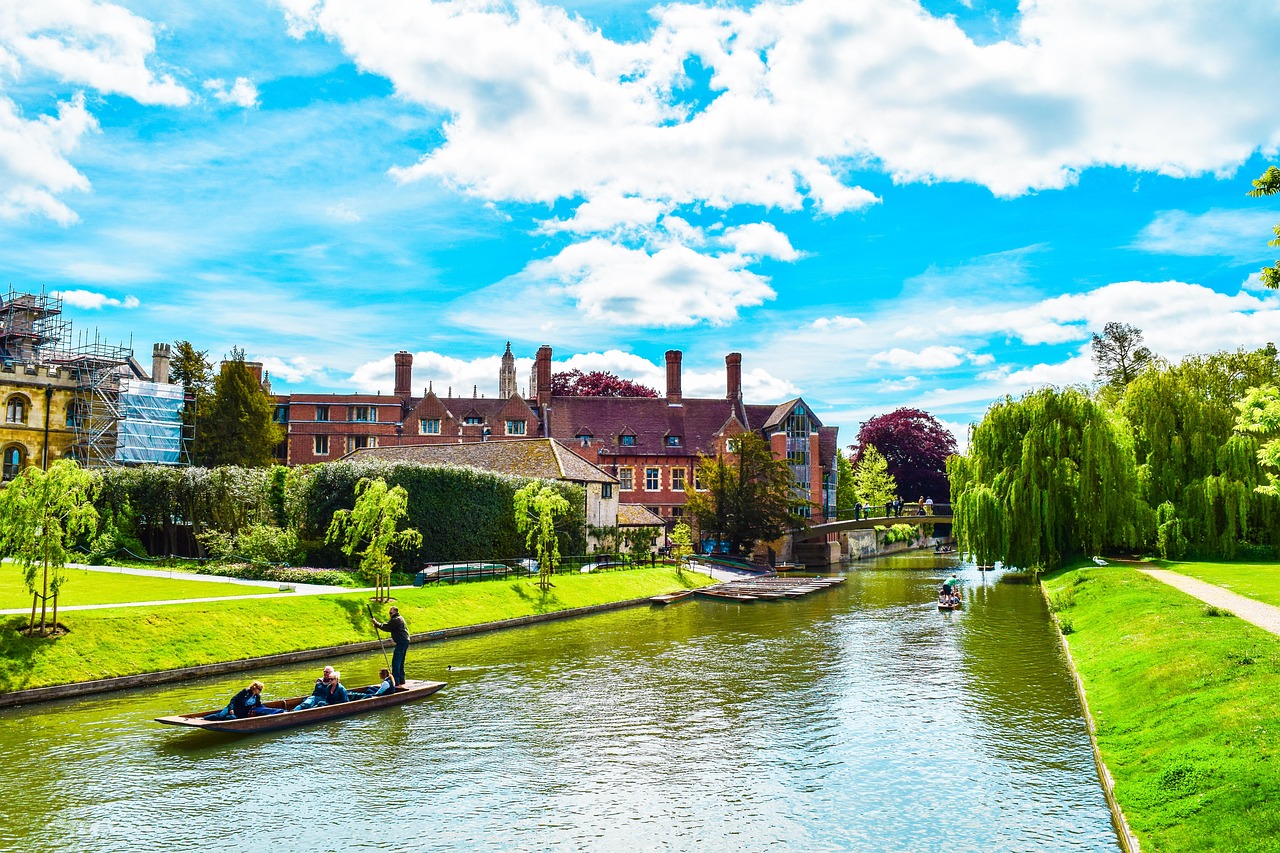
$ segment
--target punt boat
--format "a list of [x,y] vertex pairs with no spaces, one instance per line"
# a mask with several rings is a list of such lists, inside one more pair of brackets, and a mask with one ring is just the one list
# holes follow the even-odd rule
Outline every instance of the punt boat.
[[351,716],[409,702],[432,694],[444,686],[446,682],[409,680],[390,693],[374,697],[354,699],[350,702],[318,706],[301,710],[291,710],[308,698],[303,696],[263,703],[266,707],[283,709],[283,713],[255,716],[239,719],[207,720],[203,717],[216,713],[219,709],[155,718],[158,723],[212,731],[236,733],[253,733],[271,731]]

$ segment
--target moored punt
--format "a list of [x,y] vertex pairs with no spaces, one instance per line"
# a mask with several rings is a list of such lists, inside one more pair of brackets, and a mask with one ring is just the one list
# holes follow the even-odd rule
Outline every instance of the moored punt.
[[805,564],[785,563],[786,562],[774,565],[774,571],[778,573],[782,573],[802,571],[806,570]]
[[676,592],[663,594],[651,597],[650,601],[663,605],[691,598],[695,594],[693,589]]
[[753,602],[759,600],[756,596],[734,592],[727,590],[709,587],[696,590],[695,595],[702,597],[723,600],[736,601],[744,603]]
[[264,703],[265,707],[281,709],[285,712],[237,719],[205,720],[206,716],[216,713],[220,709],[156,718],[159,723],[212,731],[238,733],[251,733],[277,730],[340,718],[401,704],[430,695],[445,686],[445,682],[410,680],[388,694],[299,710],[291,710],[308,698],[304,696]]

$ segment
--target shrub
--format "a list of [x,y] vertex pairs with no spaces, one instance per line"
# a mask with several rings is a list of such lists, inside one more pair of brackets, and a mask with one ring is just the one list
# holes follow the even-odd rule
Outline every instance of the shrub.
[[352,572],[336,569],[305,567],[291,567],[249,563],[206,563],[193,569],[197,574],[284,583],[301,583],[353,587],[359,585]]

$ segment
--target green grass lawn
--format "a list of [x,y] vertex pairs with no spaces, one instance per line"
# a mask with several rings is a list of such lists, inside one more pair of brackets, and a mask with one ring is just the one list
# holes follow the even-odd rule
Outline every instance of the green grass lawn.
[[1238,562],[1183,562],[1152,560],[1154,565],[1196,578],[1222,587],[1244,596],[1276,606],[1280,606],[1280,563]]
[[[269,588],[226,583],[211,583],[183,579],[155,578],[67,568],[65,581],[59,596],[59,606],[101,604],[224,596],[259,595],[276,591]],[[0,566],[0,609],[30,608],[33,599],[23,581],[22,568],[15,563],[5,561]]]
[[[26,624],[26,616],[0,618],[0,692],[219,662],[376,639],[366,611],[367,592],[335,595],[241,600],[71,612],[59,617],[71,633],[57,638],[24,638],[17,631]],[[641,597],[711,583],[707,576],[662,567],[600,574],[555,576],[553,587],[543,593],[534,578],[485,581],[393,591],[412,632],[419,633]],[[385,619],[386,607],[374,608]]]
[[1116,780],[1116,795],[1144,851],[1280,851],[1280,665],[1280,639],[1235,617],[1209,616],[1204,604],[1131,568],[1063,569],[1044,578],[1059,619],[1072,628],[1067,637],[1073,659],[1083,679],[1103,759]]

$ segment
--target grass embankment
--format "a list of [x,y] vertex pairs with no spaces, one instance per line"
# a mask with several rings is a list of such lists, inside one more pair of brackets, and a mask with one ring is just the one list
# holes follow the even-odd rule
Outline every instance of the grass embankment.
[[[59,608],[76,605],[114,604],[127,602],[265,594],[277,591],[271,588],[222,583],[128,575],[71,568],[67,568],[65,581],[59,596]],[[6,560],[0,567],[0,610],[29,608],[33,600],[23,581],[22,567]],[[59,620],[64,622],[64,614],[60,611]]]
[[1235,617],[1211,615],[1205,604],[1128,567],[1090,568],[1062,570],[1043,579],[1060,621],[1071,626],[1067,638],[1075,665],[1082,675],[1102,757],[1115,779],[1115,794],[1144,851],[1280,851],[1280,704],[1280,639]]
[[[73,612],[59,617],[71,632],[55,639],[26,639],[17,633],[27,617],[7,617],[0,625],[0,692],[193,666],[375,639],[366,609],[368,592],[291,598],[252,599]],[[419,633],[638,598],[712,582],[705,576],[664,567],[598,574],[555,576],[553,587],[544,593],[533,578],[486,581],[392,591],[412,633]],[[385,605],[374,610],[385,619]]]
[[1153,565],[1193,577],[1220,586],[1238,594],[1275,606],[1280,606],[1280,563],[1234,562],[1183,562],[1152,560]]

